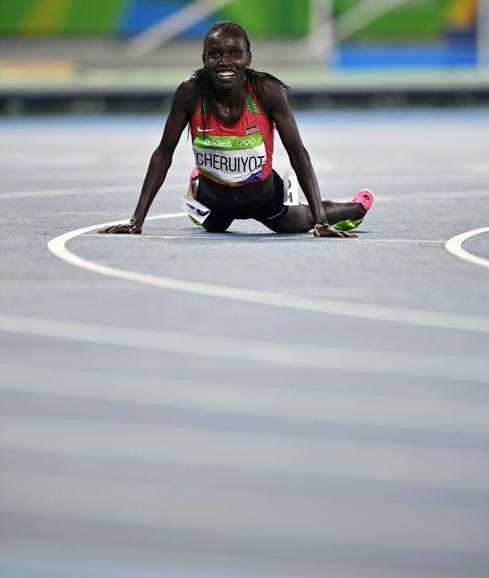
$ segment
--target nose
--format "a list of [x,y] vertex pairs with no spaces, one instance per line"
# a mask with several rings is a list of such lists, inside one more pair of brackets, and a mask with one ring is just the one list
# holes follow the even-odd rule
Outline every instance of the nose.
[[225,53],[224,52],[221,56],[220,62],[223,64],[227,64],[228,63],[231,61],[229,54]]

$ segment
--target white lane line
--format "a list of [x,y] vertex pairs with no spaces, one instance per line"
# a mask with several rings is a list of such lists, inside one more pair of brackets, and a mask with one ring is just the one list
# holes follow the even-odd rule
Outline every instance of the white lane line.
[[363,244],[364,242],[371,243],[423,243],[431,244],[429,243],[437,244],[444,243],[444,240],[438,240],[416,239],[374,239],[370,238],[368,239],[362,238],[361,241]]
[[0,200],[4,199],[27,198],[33,198],[52,197],[78,195],[91,194],[111,194],[135,192],[135,188],[130,186],[102,186],[97,188],[89,187],[66,188],[62,189],[30,190],[4,193],[0,193]]
[[457,449],[359,440],[355,441],[285,435],[214,431],[201,428],[185,428],[127,423],[112,423],[44,418],[23,418],[3,415],[0,419],[0,448],[85,456],[116,457],[131,460],[166,461],[185,464],[193,464],[255,470],[278,473],[299,473],[307,475],[342,476],[354,478],[453,488],[460,488],[489,491],[489,462],[486,451],[470,449]]
[[22,153],[16,152],[0,152],[0,166],[5,163],[5,168],[9,168],[13,166],[17,168],[26,167],[33,170],[37,170],[38,168],[45,169],[49,167],[50,169],[57,168],[68,165],[74,170],[81,168],[82,169],[100,164],[100,159],[98,155],[94,154],[72,153],[60,153],[58,149],[55,156],[50,152],[31,152],[23,151]]
[[[214,234],[207,233],[203,234],[195,234],[156,235],[146,234],[137,238],[143,239],[153,238],[170,239],[183,239],[188,240],[197,239],[201,240],[204,239],[208,240],[216,239],[229,238],[236,242],[238,236],[232,233]],[[314,236],[307,236],[303,234],[259,234],[259,236],[253,233],[254,237],[253,239],[262,242],[267,241],[272,242],[296,241],[299,239],[306,242],[318,243]],[[438,244],[445,243],[445,240],[406,239],[366,239],[362,238],[361,242],[376,243],[431,243]],[[99,233],[86,233],[85,237],[100,237]],[[246,241],[249,234],[245,233],[240,233],[240,238]],[[135,236],[120,236],[117,238],[133,239]],[[112,238],[117,237],[116,235],[107,235],[106,238]]]
[[[368,187],[368,183],[385,183],[388,185],[402,185],[411,183],[418,185],[422,183],[426,185],[431,184],[439,185],[441,180],[440,172],[432,174],[420,174],[414,170],[412,174],[387,174],[383,173],[371,174],[366,173],[361,175],[361,181]],[[463,186],[470,182],[476,185],[483,179],[480,175],[470,174],[460,172],[456,173],[449,173],[443,172],[443,178],[446,178],[449,183],[459,183]],[[328,176],[328,185],[340,185],[358,181],[358,175],[352,174],[348,174],[344,176]]]
[[0,290],[5,290],[26,291],[42,289],[51,290],[71,290],[76,291],[83,290],[83,291],[90,290],[119,290],[123,291],[130,290],[140,290],[140,288],[133,283],[122,283],[119,281],[112,281],[102,278],[95,282],[92,280],[79,281],[71,280],[37,280],[33,279],[25,280],[20,279],[0,280]]
[[[57,189],[33,190],[19,191],[0,193],[0,199],[56,197],[85,194],[103,194],[132,193],[137,194],[139,184],[135,184],[131,186],[126,185],[122,186],[118,185],[110,186],[65,188]],[[405,194],[401,193],[395,195],[383,194],[376,195],[376,202],[411,202],[417,199],[422,200],[452,199],[473,197],[474,198],[481,198],[489,196],[488,188],[483,190],[474,190],[427,192]],[[184,192],[180,183],[176,181],[175,183],[169,183],[165,184],[164,190],[172,192],[180,193]],[[333,198],[330,200],[345,202],[351,200],[351,197],[343,197],[339,198]],[[328,182],[328,186],[333,187],[335,182]],[[79,178],[74,180],[79,183]]]
[[[461,198],[465,199],[470,197],[475,198],[483,198],[489,196],[489,189],[485,189],[483,190],[464,190],[456,191],[452,190],[433,192],[415,192],[392,194],[378,194],[375,198],[375,202],[398,202],[405,201],[410,202],[418,200],[433,200],[456,199]],[[344,198],[343,201],[351,200]]]
[[45,337],[101,345],[123,347],[198,357],[244,361],[294,367],[390,375],[398,375],[488,384],[489,360],[472,357],[431,355],[329,347],[243,339],[227,337],[203,336],[143,329],[8,315],[0,315],[0,331],[39,337]]
[[[48,475],[5,472],[2,476],[2,503],[5,511],[92,522],[102,521],[128,525],[218,533],[255,539],[266,538],[307,541],[351,544],[353,548],[363,545],[444,551],[452,550],[482,555],[487,552],[485,537],[489,531],[488,517],[485,510],[436,505],[421,509],[406,503],[390,501],[311,496],[297,494],[293,496],[269,492],[264,493],[179,486],[175,485],[93,479]],[[192,538],[187,547],[192,548]],[[418,523],[422,514],[423,524]],[[375,519],[375,531],[371,530]]]
[[350,393],[344,394],[335,392],[274,387],[263,385],[252,387],[247,385],[210,383],[176,379],[156,379],[129,377],[113,374],[31,368],[1,364],[0,369],[4,379],[0,385],[0,391],[56,396],[67,398],[111,401],[133,404],[145,404],[214,411],[330,422],[367,425],[397,428],[401,427],[437,431],[489,435],[489,404],[447,400]]
[[[118,194],[133,193],[136,197],[139,185],[128,186],[114,185],[112,186],[101,186],[95,187],[91,186],[83,187],[58,189],[32,190],[20,191],[14,192],[0,193],[0,199],[33,198],[53,197],[94,194]],[[181,185],[169,183],[165,185],[165,190],[172,192],[183,192]]]
[[453,237],[444,244],[448,252],[461,259],[471,263],[485,268],[489,268],[489,260],[472,254],[465,250],[462,246],[463,242],[468,239],[484,233],[489,232],[489,227],[483,227],[466,232]]
[[[57,257],[75,266],[100,274],[176,291],[180,291],[212,297],[290,309],[390,322],[405,323],[420,326],[489,333],[489,317],[417,309],[401,308],[328,299],[321,299],[232,287],[206,284],[135,272],[102,265],[93,261],[80,257],[66,248],[67,242],[81,235],[122,221],[117,222],[98,224],[71,231],[52,239],[48,243],[48,249]],[[186,214],[183,213],[151,216],[146,220],[178,217]],[[316,243],[323,242],[315,239]]]
[[[30,171],[28,167],[22,166],[23,171],[21,175],[18,174],[19,168],[4,168],[0,167],[1,172],[5,177],[5,181],[12,180],[15,182],[38,182],[47,181],[53,184],[65,185],[69,182],[78,183],[86,181],[92,183],[100,179],[113,182],[115,178],[122,180],[132,179],[138,191],[141,187],[141,180],[144,176],[146,169],[146,161],[139,166],[119,165],[113,165],[104,169],[89,167],[83,172],[65,169],[57,171],[53,175],[53,168],[48,168],[44,171],[39,168],[34,168]],[[168,177],[180,183],[187,180],[189,171],[172,169],[171,173]]]
[[467,172],[479,174],[489,173],[489,163],[471,163],[464,165],[464,170],[468,171]]

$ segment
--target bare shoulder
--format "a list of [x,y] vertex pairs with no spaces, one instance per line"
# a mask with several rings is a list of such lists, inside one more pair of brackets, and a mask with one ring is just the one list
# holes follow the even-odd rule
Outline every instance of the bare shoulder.
[[192,114],[195,109],[197,102],[196,79],[191,77],[180,83],[175,92],[173,98],[173,106],[190,114]]
[[267,114],[279,107],[288,106],[288,102],[286,88],[275,78],[271,75],[267,74],[261,74],[256,76],[255,81],[256,92],[259,101],[262,107]]

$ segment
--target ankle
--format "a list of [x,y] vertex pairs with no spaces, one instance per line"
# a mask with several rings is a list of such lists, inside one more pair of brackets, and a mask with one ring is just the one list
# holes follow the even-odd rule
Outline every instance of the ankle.
[[352,212],[352,216],[351,218],[355,219],[359,219],[364,217],[366,215],[367,211],[360,203],[352,202],[348,204],[350,204]]

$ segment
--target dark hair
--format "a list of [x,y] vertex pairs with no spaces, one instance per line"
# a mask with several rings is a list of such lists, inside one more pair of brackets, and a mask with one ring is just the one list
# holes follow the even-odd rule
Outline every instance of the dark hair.
[[249,39],[247,34],[244,28],[237,23],[227,20],[219,20],[213,24],[209,27],[203,40],[203,50],[205,53],[206,45],[211,35],[218,31],[224,30],[236,33],[242,36],[245,41],[247,51],[251,53],[251,47]]
[[[204,67],[197,70],[193,73],[192,77],[196,82],[196,93],[197,101],[206,106],[211,113],[215,113],[216,109],[215,105],[216,97],[213,85],[208,76],[207,70]],[[206,34],[203,41],[203,50],[205,55],[206,45],[211,35],[220,30],[229,30],[241,36],[244,40],[247,51],[251,54],[251,45],[246,31],[238,24],[232,21],[220,20],[211,25]],[[259,92],[256,88],[257,79],[262,78],[268,78],[279,84],[285,91],[290,92],[290,87],[273,75],[265,72],[257,71],[251,68],[246,68],[246,76],[251,84],[258,99],[259,99]]]

